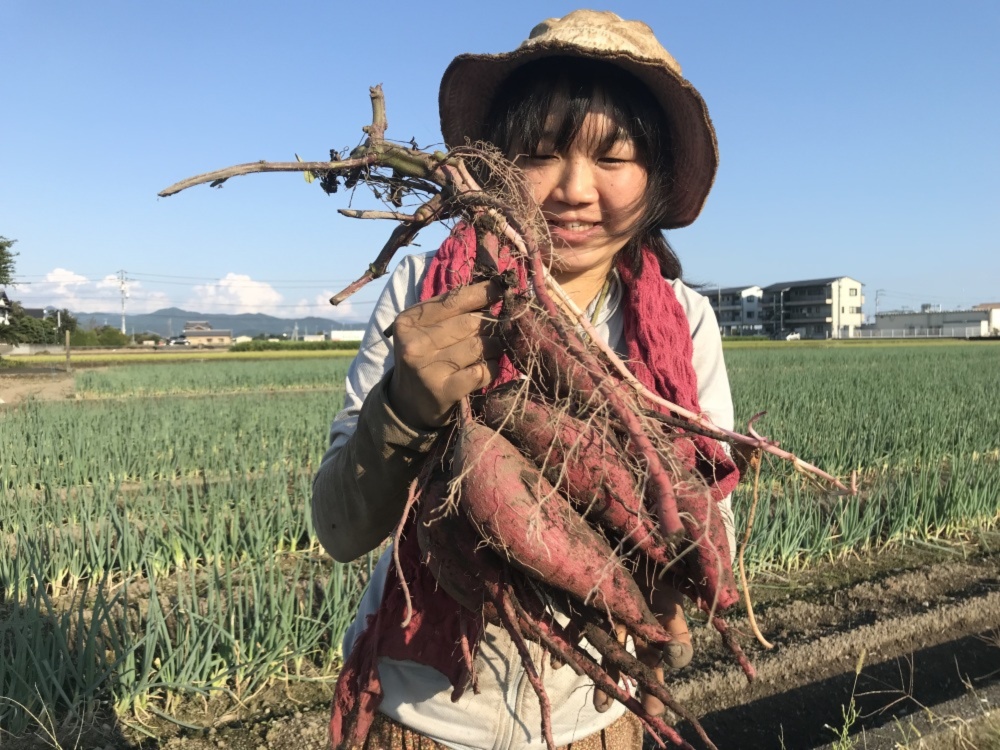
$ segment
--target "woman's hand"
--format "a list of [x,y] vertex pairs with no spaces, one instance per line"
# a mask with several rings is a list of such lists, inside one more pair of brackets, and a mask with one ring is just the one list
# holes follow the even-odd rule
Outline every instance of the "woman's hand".
[[[642,663],[651,668],[662,685],[665,672],[680,669],[689,663],[693,654],[691,639],[683,609],[683,595],[675,589],[661,584],[647,591],[651,609],[661,625],[673,638],[663,649],[651,648],[643,642],[636,640],[636,656]],[[660,716],[665,708],[659,698],[640,690],[640,697],[644,708],[651,716]],[[615,700],[597,688],[594,694],[594,706],[601,713],[612,706]],[[624,626],[618,625],[617,634],[620,643],[625,644],[626,634]],[[605,665],[609,675],[616,680],[619,676],[617,671]]]
[[502,342],[493,334],[495,320],[487,309],[501,298],[501,290],[495,283],[488,281],[458,288],[409,308],[398,315],[393,325],[394,370],[390,380],[388,397],[392,409],[404,423],[415,429],[437,429],[447,422],[455,405],[471,392],[485,387],[498,375],[498,360],[503,350]]
[[[691,638],[683,608],[683,595],[672,587],[659,586],[653,589],[650,596],[651,608],[661,625],[672,636],[672,640],[662,649],[653,649],[642,643],[636,644],[636,655],[640,661],[653,669],[662,685],[665,671],[672,671],[685,667],[690,663],[693,653]],[[664,712],[664,705],[657,697],[644,692],[641,697],[643,706],[650,715],[659,716]]]

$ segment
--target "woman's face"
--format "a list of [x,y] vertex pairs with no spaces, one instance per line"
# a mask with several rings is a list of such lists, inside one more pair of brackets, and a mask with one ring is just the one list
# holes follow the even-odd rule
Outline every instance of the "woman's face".
[[644,208],[647,183],[647,169],[638,161],[635,144],[626,136],[603,148],[604,134],[616,130],[614,122],[605,113],[593,111],[588,113],[577,137],[565,153],[558,153],[543,139],[534,153],[519,156],[516,161],[525,174],[549,227],[555,257],[549,259],[555,279],[562,283],[581,276],[606,275],[611,269],[615,255],[630,239],[629,231],[637,222]]

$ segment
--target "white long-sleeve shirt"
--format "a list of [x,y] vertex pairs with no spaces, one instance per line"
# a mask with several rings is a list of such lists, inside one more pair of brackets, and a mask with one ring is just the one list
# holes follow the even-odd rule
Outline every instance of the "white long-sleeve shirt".
[[[359,350],[347,374],[345,404],[332,423],[329,447],[314,483],[312,510],[314,527],[322,544],[337,560],[351,560],[377,547],[398,523],[406,497],[403,489],[419,468],[420,460],[432,444],[436,434],[414,430],[397,419],[385,396],[385,384],[393,366],[392,342],[383,334],[400,312],[416,304],[428,261],[434,253],[404,257],[391,276],[375,308]],[[468,692],[456,703],[452,703],[449,679],[433,668],[412,661],[383,659],[378,664],[385,698],[378,710],[416,731],[456,750],[524,750],[544,747],[539,706],[513,642],[501,628],[485,628],[475,663],[481,693]],[[680,281],[670,282],[689,322],[693,345],[693,365],[698,381],[698,398],[703,413],[721,428],[733,429],[733,408],[716,318],[707,299]],[[603,714],[593,708],[593,684],[567,667],[552,671],[546,660],[543,679],[552,707],[553,737],[558,747],[600,731],[624,714],[625,708],[617,702]],[[392,550],[382,554],[355,619],[344,638],[343,652],[346,659],[369,616],[379,609]],[[617,351],[624,351],[621,285],[614,282],[595,323],[596,332]],[[730,549],[734,549],[729,498],[720,505],[730,533]],[[542,663],[540,648],[529,643],[536,664]]]

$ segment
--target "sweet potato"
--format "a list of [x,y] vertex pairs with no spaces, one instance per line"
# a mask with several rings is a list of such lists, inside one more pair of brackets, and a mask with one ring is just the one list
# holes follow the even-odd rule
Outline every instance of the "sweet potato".
[[455,446],[455,463],[461,479],[460,504],[483,539],[517,568],[547,584],[567,592],[582,602],[604,611],[614,620],[622,622],[635,634],[651,643],[664,644],[670,639],[648,608],[638,587],[604,539],[584,521],[529,461],[505,438],[479,422],[469,418],[463,420]]
[[416,521],[417,540],[425,563],[442,589],[465,609],[474,613],[482,613],[484,619],[495,624],[501,621],[493,602],[498,594],[503,574],[501,561],[494,552],[478,543],[478,536],[465,515],[454,510],[448,514],[442,504],[448,492],[446,482],[438,481],[430,484],[424,493]]
[[634,474],[622,460],[625,451],[612,433],[597,430],[592,424],[573,417],[567,412],[514,384],[490,391],[477,399],[474,407],[488,426],[498,431],[539,467],[546,478],[569,499],[585,518],[594,520],[617,541],[624,541],[642,550],[651,558],[668,565],[673,555],[656,530],[654,521],[645,511]]

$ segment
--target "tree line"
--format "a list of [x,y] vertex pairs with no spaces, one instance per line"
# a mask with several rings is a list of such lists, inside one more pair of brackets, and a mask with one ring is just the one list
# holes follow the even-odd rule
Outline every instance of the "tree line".
[[[0,343],[13,344],[55,344],[65,342],[65,333],[70,332],[70,343],[74,346],[125,346],[132,340],[115,327],[107,325],[82,327],[77,319],[66,309],[48,311],[42,319],[31,315],[19,301],[11,299],[7,317],[9,323],[0,326]],[[0,288],[14,285],[17,252],[12,249],[16,241],[0,235]]]

